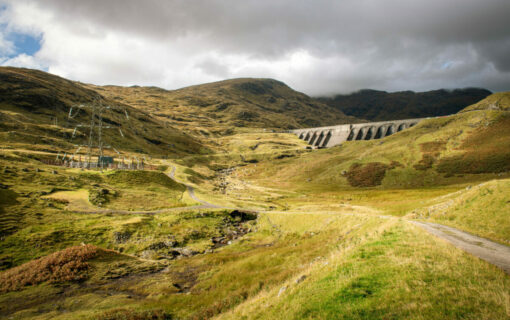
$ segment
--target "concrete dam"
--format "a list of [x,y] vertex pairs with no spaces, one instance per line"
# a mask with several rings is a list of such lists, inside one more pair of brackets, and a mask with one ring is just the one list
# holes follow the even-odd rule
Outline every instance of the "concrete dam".
[[411,119],[376,122],[353,124],[347,124],[334,126],[313,128],[291,130],[288,132],[296,134],[301,139],[307,141],[309,145],[319,148],[326,148],[338,145],[346,141],[379,139],[411,127],[426,118],[420,118],[416,119]]

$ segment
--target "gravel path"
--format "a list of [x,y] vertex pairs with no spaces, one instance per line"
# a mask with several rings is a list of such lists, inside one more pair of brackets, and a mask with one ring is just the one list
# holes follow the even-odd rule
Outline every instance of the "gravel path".
[[454,228],[434,223],[415,221],[409,221],[412,223],[423,228],[430,233],[449,242],[456,247],[461,249],[475,256],[501,268],[508,274],[510,274],[510,247],[497,243],[491,241]]
[[185,208],[187,209],[198,209],[213,208],[217,208],[230,209],[225,207],[215,205],[206,201],[200,199],[196,196],[194,191],[194,187],[191,186],[183,183],[179,181],[175,178],[175,175],[176,167],[172,165],[172,169],[170,173],[167,174],[167,176],[176,182],[180,184],[182,184],[186,186],[188,194],[189,194],[192,199],[202,204],[198,206],[191,206]]

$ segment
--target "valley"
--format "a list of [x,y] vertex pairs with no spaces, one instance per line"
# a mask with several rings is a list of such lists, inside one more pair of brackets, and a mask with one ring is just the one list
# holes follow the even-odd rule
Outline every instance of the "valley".
[[[421,120],[413,126],[376,140],[352,139],[328,148],[315,149],[289,130],[371,122],[372,118],[348,115],[272,79],[235,79],[174,90],[151,87],[99,86],[70,81],[40,71],[0,67],[0,77],[0,275],[0,318],[13,319],[506,319],[510,318],[510,277],[508,268],[510,235],[510,92],[490,94],[450,115]],[[151,170],[91,170],[46,164],[64,154],[87,157],[85,148],[77,151],[76,145],[86,141],[88,131],[75,125],[91,117],[86,109],[70,120],[71,107],[95,101],[113,107],[102,119],[116,130],[104,130],[104,142],[115,147],[103,151],[116,162],[145,159]],[[491,248],[502,248],[495,258],[485,257]]]

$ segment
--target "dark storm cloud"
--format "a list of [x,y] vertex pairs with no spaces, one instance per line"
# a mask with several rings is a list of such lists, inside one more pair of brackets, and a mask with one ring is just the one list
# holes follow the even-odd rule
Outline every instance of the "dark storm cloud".
[[[191,67],[213,77],[246,76],[250,61],[275,63],[274,69],[266,68],[268,76],[277,76],[306,92],[314,94],[342,92],[368,87],[392,90],[409,89],[426,90],[440,87],[485,86],[495,90],[510,90],[510,0],[434,0],[422,1],[400,0],[305,1],[293,0],[258,1],[252,0],[187,0],[177,1],[87,0],[46,0],[37,3],[40,10],[51,12],[54,18],[73,30],[77,34],[100,37],[109,32],[123,35],[127,39],[131,38],[150,39],[151,43],[166,43],[175,50],[190,51]],[[278,63],[301,50],[309,55],[305,68],[278,67]],[[235,55],[243,57],[245,66],[233,59]],[[182,48],[174,47],[183,39],[189,39]],[[345,62],[338,64],[335,71],[336,60]],[[207,52],[214,52],[214,56],[208,56]],[[252,76],[263,76],[258,72]]]

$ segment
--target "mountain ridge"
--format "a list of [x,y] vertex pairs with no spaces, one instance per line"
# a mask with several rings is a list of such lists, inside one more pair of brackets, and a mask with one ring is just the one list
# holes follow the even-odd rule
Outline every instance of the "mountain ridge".
[[478,88],[462,88],[452,90],[440,89],[423,92],[406,91],[390,92],[368,89],[363,89],[350,94],[345,94],[335,95],[331,97],[317,97],[318,100],[343,112],[348,115],[357,117],[372,121],[397,120],[409,118],[418,118],[436,116],[441,116],[453,114],[485,98],[491,94],[489,90]]

